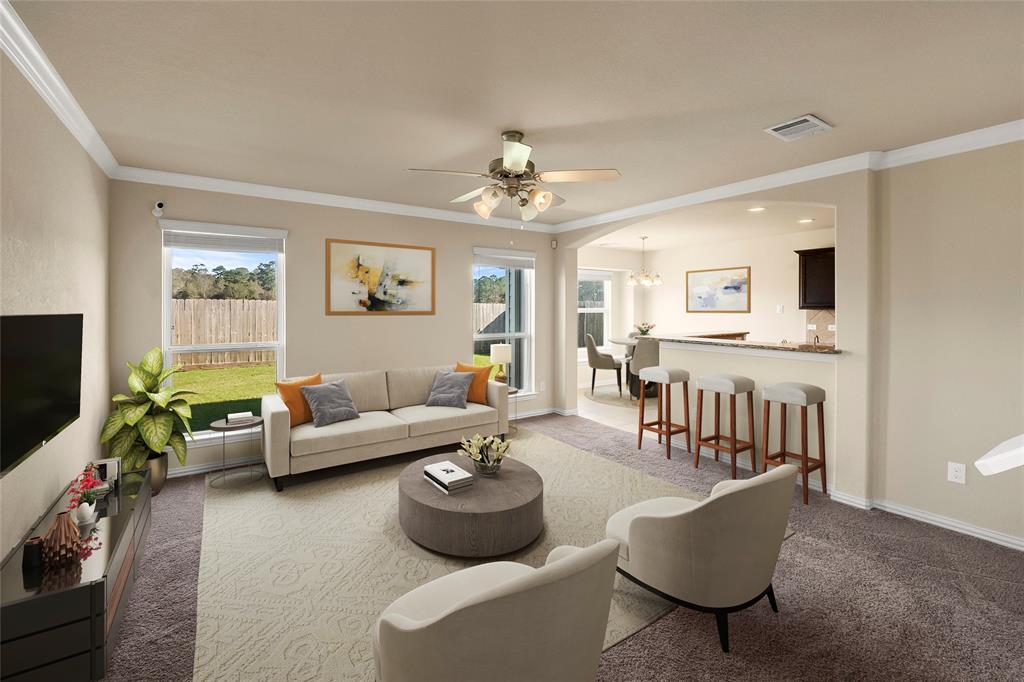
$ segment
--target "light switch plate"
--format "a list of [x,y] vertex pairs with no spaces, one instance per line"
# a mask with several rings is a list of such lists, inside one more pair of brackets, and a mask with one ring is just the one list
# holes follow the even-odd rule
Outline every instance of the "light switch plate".
[[815,324],[808,324],[807,327],[808,330],[814,331],[817,329],[817,325]]
[[785,305],[780,303],[776,305],[776,311],[779,315],[780,314],[784,313],[785,309]]
[[834,324],[829,324],[827,328],[829,332],[835,332],[836,330],[836,325]]
[[948,481],[960,484],[966,484],[966,468],[965,464],[952,462],[947,462],[947,477]]

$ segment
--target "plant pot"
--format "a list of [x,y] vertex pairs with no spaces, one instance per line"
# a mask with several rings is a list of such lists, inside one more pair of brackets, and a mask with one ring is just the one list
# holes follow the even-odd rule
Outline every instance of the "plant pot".
[[167,452],[163,452],[158,455],[151,453],[147,461],[147,465],[151,473],[151,493],[154,497],[161,491],[167,477],[168,467],[168,456]]
[[95,519],[96,507],[96,502],[92,503],[81,503],[72,511],[76,523],[80,526],[86,525],[90,523]]
[[500,461],[489,463],[478,461],[474,461],[475,470],[479,475],[486,476],[494,476],[500,471],[501,463]]

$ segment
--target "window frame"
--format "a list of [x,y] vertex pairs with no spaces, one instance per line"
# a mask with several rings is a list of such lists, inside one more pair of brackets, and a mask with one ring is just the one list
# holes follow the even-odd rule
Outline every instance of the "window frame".
[[[577,325],[580,314],[592,314],[601,313],[603,317],[603,335],[605,343],[596,347],[603,352],[612,352],[612,347],[610,340],[613,310],[612,300],[613,286],[613,272],[583,268],[577,270],[577,300],[579,304],[579,286],[581,282],[590,281],[599,281],[603,283],[604,293],[604,305],[599,308],[587,308],[577,307]],[[587,361],[587,352],[585,343],[581,346],[577,346],[578,361]]]
[[[223,351],[267,350],[275,352],[276,368],[276,380],[280,381],[286,374],[286,257],[287,230],[170,220],[159,220],[161,234],[166,231],[193,232],[243,238],[247,237],[280,239],[282,243],[281,250],[276,253],[276,258],[277,342],[255,342],[212,344],[171,345],[172,253],[173,247],[164,245],[161,238],[162,281],[161,346],[164,356],[172,361],[175,353]],[[205,430],[197,433],[213,433]],[[246,252],[241,247],[238,252]]]
[[[535,329],[535,258],[532,254],[528,256],[514,256],[531,262],[531,267],[522,267],[509,263],[499,265],[477,261],[479,253],[475,253],[472,268],[482,267],[505,268],[509,273],[506,295],[506,319],[514,319],[521,312],[523,321],[523,331],[514,332],[478,333],[474,330],[472,336],[472,345],[481,340],[499,342],[523,339],[524,356],[523,385],[518,396],[531,395],[536,392]],[[516,310],[516,297],[511,295],[513,280],[511,273],[514,269],[520,273],[518,277],[523,287],[521,310]],[[471,276],[471,286],[475,278]]]

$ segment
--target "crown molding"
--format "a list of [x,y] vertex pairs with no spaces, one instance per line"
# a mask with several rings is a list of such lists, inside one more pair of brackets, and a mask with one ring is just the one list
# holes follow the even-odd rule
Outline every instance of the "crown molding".
[[[99,134],[8,0],[0,0],[0,47],[108,177],[112,179],[190,189],[470,224],[502,229],[519,226],[519,222],[499,218],[495,221],[484,220],[472,213],[374,200],[289,188],[119,165]],[[629,219],[646,217],[674,209],[862,170],[881,170],[1024,140],[1024,118],[1014,121],[886,152],[866,152],[673,197],[556,224],[524,223],[523,229],[545,233],[557,233]]]
[[[510,229],[509,221],[502,218],[486,221],[474,213],[470,213],[353,197],[238,181],[124,166],[118,166],[109,175],[111,179],[157,185],[317,205],[478,225],[499,229]],[[550,233],[553,226],[539,223],[524,223],[524,229],[537,232]],[[519,228],[519,221],[513,221],[511,227]]]
[[118,165],[111,152],[41,48],[13,8],[8,0],[0,0],[0,46],[23,75],[102,170],[109,176]]

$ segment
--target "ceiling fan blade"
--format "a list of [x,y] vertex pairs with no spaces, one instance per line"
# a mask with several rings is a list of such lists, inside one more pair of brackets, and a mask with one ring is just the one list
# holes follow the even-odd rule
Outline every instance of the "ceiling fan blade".
[[523,173],[533,147],[518,142],[510,141],[503,141],[503,168],[515,174]]
[[422,172],[426,172],[465,176],[489,178],[490,176],[484,173],[456,171],[432,169],[411,168],[407,171]]
[[549,183],[568,182],[581,182],[610,181],[619,179],[620,173],[615,169],[581,169],[579,170],[565,170],[545,171],[540,173],[536,176],[538,180]]
[[450,203],[456,203],[468,201],[480,195],[488,186],[483,186],[465,194],[455,198],[450,201]]

